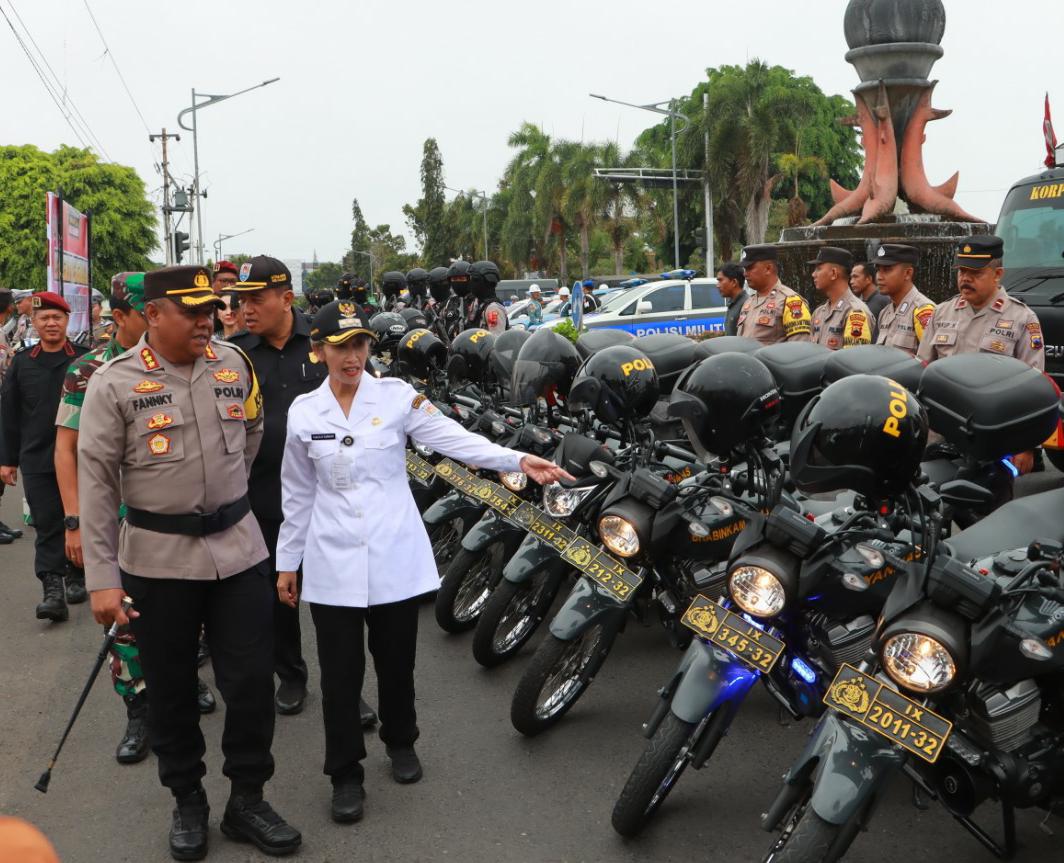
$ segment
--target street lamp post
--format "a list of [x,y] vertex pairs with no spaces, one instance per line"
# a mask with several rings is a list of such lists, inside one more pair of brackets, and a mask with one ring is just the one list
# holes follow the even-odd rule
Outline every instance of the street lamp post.
[[[690,118],[674,109],[676,100],[672,99],[649,104],[636,104],[614,99],[598,94],[588,94],[593,98],[612,103],[640,109],[664,115],[670,117],[670,126],[672,169],[674,232],[674,268],[678,270],[680,265],[679,256],[678,191],[676,144],[676,120],[680,119],[688,123]],[[663,109],[664,104],[669,107]]]
[[[200,176],[198,158],[197,112],[203,108],[268,85],[280,80],[278,76],[234,93],[221,95],[213,94],[199,93],[193,88],[191,92],[192,96],[192,105],[178,113],[177,121],[180,127],[193,133],[194,160],[194,173],[193,194],[196,200],[195,205],[197,228],[197,262],[203,264],[203,243],[201,209]],[[182,118],[188,113],[192,113],[192,127],[185,125]],[[197,102],[198,98],[206,101]]]
[[251,232],[256,229],[252,228],[244,231],[233,234],[224,235],[220,233],[217,240],[214,244],[215,254],[215,265],[221,258],[221,244],[225,241]]

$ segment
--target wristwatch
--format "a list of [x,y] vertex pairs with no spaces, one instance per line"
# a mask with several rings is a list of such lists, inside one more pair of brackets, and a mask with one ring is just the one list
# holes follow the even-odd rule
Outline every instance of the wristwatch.
[[64,526],[66,530],[71,531],[79,530],[80,522],[78,515],[68,515],[64,517]]

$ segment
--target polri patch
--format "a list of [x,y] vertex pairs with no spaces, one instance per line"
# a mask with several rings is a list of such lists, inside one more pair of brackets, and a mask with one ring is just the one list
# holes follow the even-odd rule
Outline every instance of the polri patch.
[[161,456],[170,453],[172,446],[170,437],[161,433],[157,433],[148,438],[147,445],[152,456]]

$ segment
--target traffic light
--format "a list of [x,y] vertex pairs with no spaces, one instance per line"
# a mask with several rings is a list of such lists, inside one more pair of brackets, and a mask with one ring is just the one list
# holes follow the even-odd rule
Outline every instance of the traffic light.
[[184,253],[189,250],[189,234],[184,232],[175,231],[173,236],[174,254],[175,264],[180,264]]

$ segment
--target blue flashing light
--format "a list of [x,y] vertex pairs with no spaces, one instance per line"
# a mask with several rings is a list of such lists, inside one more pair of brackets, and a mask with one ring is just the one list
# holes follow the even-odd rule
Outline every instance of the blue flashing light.
[[817,673],[801,659],[797,657],[793,657],[791,661],[791,668],[808,684],[813,685],[817,680]]
[[1010,461],[1008,457],[1004,457],[1000,459],[1001,464],[1007,468],[1014,478],[1018,478],[1020,476],[1020,472],[1016,466]]

